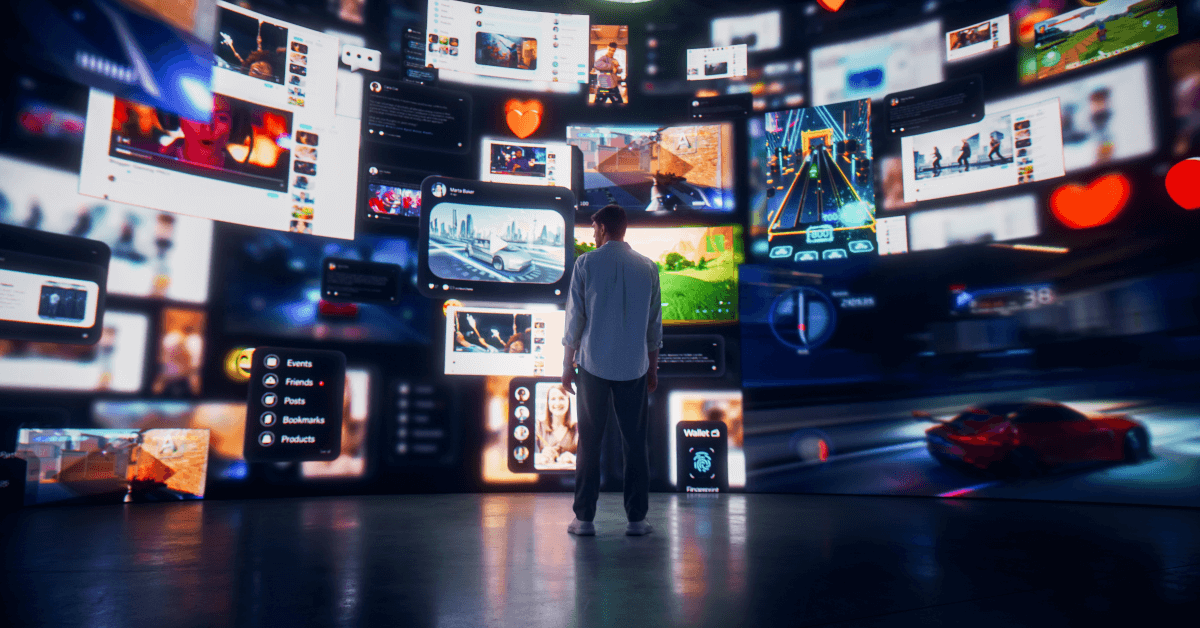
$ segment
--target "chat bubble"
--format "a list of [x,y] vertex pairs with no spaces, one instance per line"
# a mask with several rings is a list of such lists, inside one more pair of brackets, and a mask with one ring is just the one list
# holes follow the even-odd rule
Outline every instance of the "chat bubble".
[[364,69],[375,72],[379,72],[381,68],[381,56],[379,51],[348,44],[344,44],[341,48],[341,62],[350,67],[351,71],[356,71]]

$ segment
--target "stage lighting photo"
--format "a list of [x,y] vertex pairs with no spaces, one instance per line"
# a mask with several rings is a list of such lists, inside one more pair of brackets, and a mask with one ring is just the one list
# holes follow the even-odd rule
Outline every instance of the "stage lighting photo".
[[430,176],[422,185],[422,204],[419,288],[427,297],[445,299],[457,295],[471,298],[507,301],[564,301],[569,284],[569,264],[573,261],[574,195],[566,188],[490,183]]
[[866,99],[832,105],[767,113],[750,121],[752,203],[751,224],[752,251],[776,264],[801,264],[826,260],[839,260],[876,253],[876,212],[870,134],[871,101]]

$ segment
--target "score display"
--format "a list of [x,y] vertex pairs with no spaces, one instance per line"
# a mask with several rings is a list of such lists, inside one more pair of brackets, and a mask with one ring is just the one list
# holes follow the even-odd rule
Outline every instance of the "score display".
[[968,290],[964,285],[951,286],[951,314],[973,316],[1010,315],[1019,311],[1034,309],[1056,303],[1057,297],[1052,284],[1033,284],[1027,285]]
[[245,436],[243,455],[250,462],[334,460],[340,456],[346,370],[345,354],[337,351],[303,350],[279,347],[260,347],[254,350],[249,387]]

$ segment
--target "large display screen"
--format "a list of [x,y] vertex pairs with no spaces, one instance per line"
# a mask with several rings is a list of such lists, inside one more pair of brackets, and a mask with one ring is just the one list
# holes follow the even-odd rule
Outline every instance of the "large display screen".
[[30,504],[64,501],[83,503],[107,503],[177,501],[204,498],[206,485],[209,442],[209,431],[201,429],[19,429],[17,455],[25,459],[30,477],[36,475],[35,488],[25,499]]
[[751,228],[752,252],[774,263],[797,264],[827,260],[841,260],[876,252],[876,214],[870,134],[871,100],[864,99],[833,105],[773,112],[752,118],[749,123],[751,187],[752,191]]
[[565,188],[498,184],[430,176],[423,182],[419,287],[422,293],[434,298],[461,296],[510,302],[527,300],[564,301],[569,283],[574,223],[574,195]]
[[[741,225],[724,225],[711,227],[631,227],[627,229],[625,240],[633,250],[655,262],[659,268],[663,325],[719,324],[737,322],[738,265],[745,261]],[[594,249],[595,245],[590,236],[581,231],[576,235],[576,248],[582,252]]]
[[473,375],[551,377],[561,376],[564,356],[562,341],[565,331],[565,312],[548,307],[504,309],[460,305],[447,308],[444,349],[446,375]]
[[933,84],[943,80],[943,33],[940,21],[932,21],[920,25],[848,42],[813,48],[810,55],[811,95],[813,105],[823,105],[861,98],[879,99],[887,94]]
[[901,138],[901,146],[905,202],[916,202],[1030,183],[1064,176],[1063,136],[1059,100],[1055,98],[1006,110],[989,110],[982,122]]
[[1109,0],[1064,13],[1038,23],[1034,26],[1037,78],[1046,78],[1111,58],[1178,34],[1179,30],[1177,8],[1174,0]]
[[597,210],[609,204],[616,204],[630,211],[680,211],[731,212],[735,210],[732,149],[733,141],[732,125],[727,124],[706,124],[692,126],[648,127],[623,126],[613,127],[568,126],[567,141],[581,150],[584,157],[584,194],[579,203],[581,209]]
[[439,69],[442,78],[451,78],[450,73],[464,73],[534,81],[588,83],[589,16],[516,10],[453,0],[433,0],[428,4],[426,62]]
[[283,22],[222,2],[218,12],[219,40],[213,73],[212,120],[194,120],[95,90],[90,94],[79,190],[82,194],[191,216],[281,230],[352,239],[354,227],[359,120],[334,115],[339,44],[338,38]]
[[[224,262],[224,330],[229,333],[323,341],[404,344],[429,344],[429,302],[418,295],[414,287],[417,258],[415,238],[359,235],[353,242],[265,231],[238,230],[224,246],[232,254]],[[392,264],[400,267],[399,291],[395,303],[362,303],[323,298],[321,281],[330,258],[345,260]]]
[[97,240],[106,243],[112,252],[108,268],[107,290],[111,294],[164,299],[201,304],[207,300],[213,226],[210,221],[151,210],[82,196],[77,193],[79,179],[76,175],[0,155],[0,202],[0,223]]
[[1154,119],[1155,106],[1150,79],[1151,64],[1147,59],[1100,71],[1049,88],[1023,91],[1018,96],[987,104],[987,111],[1004,111],[1031,105],[1055,98],[1060,101],[1063,155],[1066,172],[1078,172],[1104,163],[1141,157],[1153,153],[1157,146],[1157,131]]

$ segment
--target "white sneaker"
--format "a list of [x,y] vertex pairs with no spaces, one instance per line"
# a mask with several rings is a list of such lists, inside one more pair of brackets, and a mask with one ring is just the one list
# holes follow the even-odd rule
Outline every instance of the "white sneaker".
[[652,532],[653,528],[652,526],[643,520],[644,521],[632,522],[627,523],[626,535],[631,536],[639,536],[648,534]]
[[587,522],[581,521],[576,518],[569,524],[567,532],[579,536],[595,536],[595,527],[593,522]]

